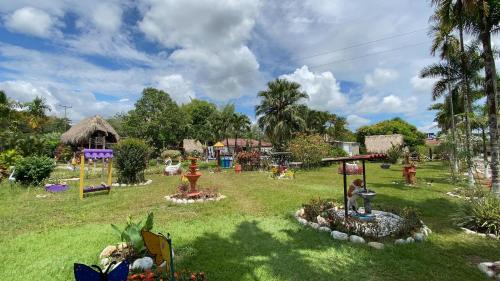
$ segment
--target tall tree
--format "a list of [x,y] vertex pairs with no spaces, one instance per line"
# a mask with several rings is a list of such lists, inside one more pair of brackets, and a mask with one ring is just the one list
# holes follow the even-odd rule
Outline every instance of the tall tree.
[[282,79],[277,79],[267,84],[268,88],[257,95],[261,98],[260,104],[256,106],[256,114],[258,117],[258,123],[273,144],[278,150],[282,150],[294,134],[302,130],[305,126],[305,121],[300,115],[299,104],[302,100],[308,98],[307,93],[299,91],[300,84]]
[[124,128],[129,136],[144,139],[158,151],[167,147],[177,147],[180,143],[186,134],[187,128],[187,122],[188,118],[175,102],[170,97],[167,92],[152,88],[147,88],[143,90],[142,96],[135,104],[135,108],[128,113],[125,117]]
[[24,106],[26,109],[26,113],[28,118],[28,122],[32,129],[36,131],[40,130],[43,124],[47,119],[46,111],[51,111],[50,106],[46,103],[45,99],[37,96],[33,101],[25,103]]
[[251,123],[249,117],[243,114],[237,113],[233,115],[232,122],[232,127],[235,138],[234,143],[235,144],[234,149],[234,153],[238,153],[238,144],[237,146],[238,136],[239,136],[243,135],[249,131],[250,131],[250,127]]
[[181,107],[184,112],[188,115],[189,119],[189,127],[187,135],[191,138],[196,139],[203,143],[210,141],[215,141],[213,129],[210,123],[210,120],[217,111],[216,105],[209,102],[197,99],[192,99],[190,103],[185,104]]

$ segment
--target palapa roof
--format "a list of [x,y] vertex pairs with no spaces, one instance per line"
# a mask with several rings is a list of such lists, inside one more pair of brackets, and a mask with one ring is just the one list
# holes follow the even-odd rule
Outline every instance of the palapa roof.
[[195,152],[193,151],[203,152],[203,146],[201,142],[197,140],[193,139],[184,139],[183,142],[183,148],[185,152],[190,153]]
[[[248,141],[249,146],[252,147],[258,147],[259,143],[259,141],[254,139],[238,138],[237,143],[238,147],[245,147]],[[235,145],[235,140],[234,138],[230,138],[222,141],[221,141],[224,145],[225,146],[230,147],[234,147]],[[261,142],[261,147],[272,147],[272,145],[270,142],[262,141]]]
[[118,142],[120,138],[118,134],[110,124],[103,118],[99,115],[95,115],[95,116],[87,118],[74,125],[66,132],[61,136],[61,142],[66,144],[77,145],[88,144],[90,138],[96,133],[101,132],[105,136],[107,142]]

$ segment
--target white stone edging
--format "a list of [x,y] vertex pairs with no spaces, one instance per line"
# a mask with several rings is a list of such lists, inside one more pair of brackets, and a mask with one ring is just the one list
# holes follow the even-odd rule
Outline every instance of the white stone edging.
[[219,194],[219,196],[211,198],[201,199],[188,199],[174,198],[173,196],[177,195],[175,194],[173,195],[168,195],[164,197],[166,200],[176,204],[184,204],[201,203],[213,201],[219,201],[225,198],[227,197],[224,195]]
[[[332,230],[328,226],[323,226],[317,223],[308,221],[301,216],[304,214],[304,209],[302,208],[295,212],[294,216],[301,225],[308,226],[316,230],[323,232],[329,232],[333,239],[343,241],[348,241],[352,243],[361,244],[366,244],[371,247],[377,249],[383,249],[385,244],[378,242],[368,242],[367,244],[364,238],[356,235],[349,235],[340,231]],[[433,231],[424,224],[420,231],[411,236],[404,239],[398,239],[394,241],[394,245],[399,245],[425,241],[432,232]]]
[[152,183],[152,180],[150,179],[145,182],[136,184],[130,184],[116,183],[112,183],[112,185],[111,186],[115,187],[119,187],[136,186],[141,186],[148,185]]
[[[493,278],[500,280],[500,269],[500,261],[495,261],[497,262],[483,262],[478,264],[478,267],[481,272],[485,273],[488,277]],[[496,268],[498,273],[497,274],[493,268]]]
[[477,232],[467,228],[461,227],[460,228],[467,234],[472,235],[476,235],[481,237],[485,237],[497,240],[498,239],[500,239],[500,236],[497,236],[493,234],[488,234]]

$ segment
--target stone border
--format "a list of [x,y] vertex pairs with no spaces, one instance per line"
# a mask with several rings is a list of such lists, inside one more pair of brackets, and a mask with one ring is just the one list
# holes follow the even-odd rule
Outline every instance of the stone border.
[[500,239],[500,236],[497,236],[493,234],[487,234],[474,231],[467,228],[461,227],[460,228],[467,234],[472,235],[476,235],[482,237],[488,238],[496,240]]
[[500,261],[495,261],[497,262],[483,262],[478,264],[478,266],[479,270],[491,278],[495,278],[496,276],[496,279],[500,280]]
[[164,197],[166,200],[176,204],[184,204],[201,203],[215,201],[219,201],[225,198],[227,196],[220,194],[216,197],[209,198],[203,199],[179,199],[171,197],[172,196],[177,195],[175,194],[171,195],[168,195]]
[[112,185],[110,186],[115,187],[122,187],[137,186],[141,186],[148,185],[152,183],[152,180],[150,179],[145,182],[137,184],[128,184],[112,183]]
[[[333,239],[343,241],[348,241],[355,244],[365,244],[366,242],[364,238],[360,236],[354,235],[349,235],[340,231],[332,230],[328,227],[314,222],[308,221],[301,217],[304,213],[304,209],[302,208],[295,212],[294,216],[301,225],[308,226],[312,228],[321,232],[329,232]],[[404,239],[398,239],[394,241],[394,245],[399,245],[425,241],[432,232],[430,228],[429,228],[424,224],[420,231],[411,236]],[[384,243],[376,242],[368,242],[367,245],[373,248],[378,249],[384,249]]]

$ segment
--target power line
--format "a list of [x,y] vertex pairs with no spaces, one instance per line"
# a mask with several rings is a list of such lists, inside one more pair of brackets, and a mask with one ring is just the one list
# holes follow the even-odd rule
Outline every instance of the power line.
[[376,52],[374,52],[359,56],[333,61],[327,63],[315,65],[307,65],[310,67],[320,67],[340,62],[343,62],[355,60],[362,58],[380,54],[387,53],[400,50],[403,49],[417,46],[428,43],[429,42],[421,42],[415,44],[405,45],[397,48]]
[[311,58],[324,55],[354,48],[371,44],[387,40],[412,34],[425,30],[427,30],[427,28],[421,28],[415,30],[390,36],[377,39],[370,41],[358,43],[351,45],[343,47],[329,51],[324,52],[310,55],[301,57],[296,57],[292,59],[294,59],[299,60]]

